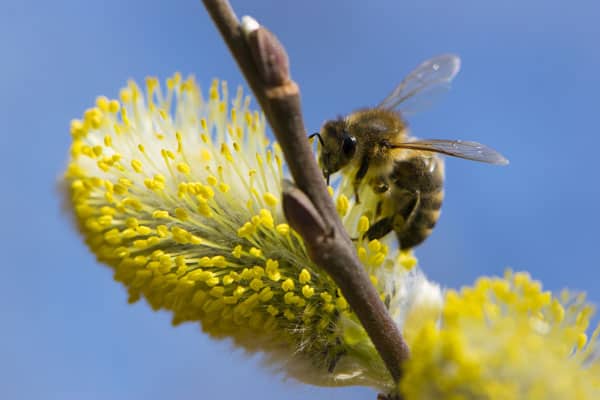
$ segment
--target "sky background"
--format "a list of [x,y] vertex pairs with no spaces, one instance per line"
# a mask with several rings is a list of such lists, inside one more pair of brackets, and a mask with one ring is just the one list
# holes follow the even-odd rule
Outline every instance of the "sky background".
[[[497,167],[460,160],[447,160],[446,200],[438,227],[428,241],[416,250],[422,266],[430,278],[454,289],[471,283],[480,275],[501,274],[506,267],[528,271],[550,290],[565,288],[587,291],[592,302],[600,303],[600,264],[598,257],[600,142],[598,116],[600,112],[600,2],[588,0],[433,1],[429,0],[391,1],[316,0],[294,1],[232,1],[239,15],[251,14],[277,34],[289,53],[293,78],[300,84],[307,129],[316,131],[324,120],[379,102],[415,65],[437,54],[451,52],[461,55],[463,67],[450,92],[433,107],[409,120],[416,136],[476,140],[499,150],[512,161],[509,167]],[[112,271],[96,262],[61,210],[56,185],[67,159],[70,120],[81,116],[99,94],[115,97],[127,79],[154,75],[163,79],[177,71],[194,74],[205,89],[213,77],[225,78],[232,87],[244,81],[199,1],[41,1],[23,0],[0,3],[0,155],[2,228],[0,232],[0,397],[4,399],[200,399],[204,398],[323,399],[374,399],[374,392],[366,388],[327,389],[286,382],[262,369],[257,361],[223,343],[210,340],[193,324],[172,328],[168,313],[153,313],[143,301],[129,306],[125,290],[112,280]]]

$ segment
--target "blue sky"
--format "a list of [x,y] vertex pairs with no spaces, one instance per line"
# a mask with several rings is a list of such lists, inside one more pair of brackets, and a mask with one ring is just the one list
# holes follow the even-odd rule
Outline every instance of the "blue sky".
[[[512,162],[503,168],[457,160],[447,160],[447,195],[438,229],[416,253],[429,277],[448,287],[461,287],[483,274],[501,274],[506,267],[529,271],[549,289],[569,288],[587,291],[592,302],[600,303],[600,264],[597,257],[600,188],[598,184],[600,63],[600,5],[592,0],[458,1],[299,1],[233,1],[240,15],[251,14],[277,34],[289,51],[293,78],[301,85],[307,129],[316,130],[325,119],[379,102],[416,64],[439,53],[459,53],[464,65],[450,92],[433,107],[409,120],[415,136],[476,140],[502,151]],[[162,1],[47,2],[26,0],[3,3],[0,15],[0,113],[3,125],[1,165],[3,223],[0,235],[3,274],[0,283],[0,397],[8,399],[195,399],[207,396],[282,398],[375,398],[369,389],[320,389],[282,381],[260,367],[256,359],[206,338],[194,324],[171,328],[169,314],[152,312],[143,302],[128,306],[125,290],[113,281],[110,269],[97,264],[60,209],[56,182],[64,167],[69,143],[69,120],[79,117],[98,95],[115,96],[129,77],[139,81],[149,74],[164,78],[174,72],[193,73],[205,88],[213,77],[225,78],[232,86],[244,81],[198,0]]]

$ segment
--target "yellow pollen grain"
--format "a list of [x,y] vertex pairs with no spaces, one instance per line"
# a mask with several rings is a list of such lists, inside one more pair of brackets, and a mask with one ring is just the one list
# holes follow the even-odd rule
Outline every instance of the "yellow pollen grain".
[[270,211],[266,209],[261,209],[259,213],[260,223],[267,228],[272,229],[274,228],[274,220],[272,215]]
[[268,302],[273,298],[275,294],[274,293],[271,289],[270,287],[264,287],[259,294],[259,300],[262,302]]
[[241,245],[236,245],[238,246],[235,246],[231,253],[234,257],[238,259],[241,258],[243,250]]
[[152,213],[152,217],[155,219],[166,219],[170,217],[168,211],[162,210],[156,210]]
[[339,215],[343,217],[347,214],[349,207],[349,201],[348,199],[345,195],[341,194],[337,199],[336,204],[336,208]]
[[261,250],[255,247],[251,247],[249,251],[250,254],[255,257],[259,258],[263,255]]
[[253,276],[258,278],[262,278],[265,274],[265,270],[261,266],[255,265],[252,269]]
[[123,88],[119,93],[119,97],[123,103],[131,103],[131,100],[133,96],[133,92],[132,92],[131,88],[127,87],[128,88]]
[[161,154],[164,159],[168,162],[168,159],[173,160],[175,160],[175,155],[171,150],[167,149],[161,149]]
[[212,156],[210,152],[206,149],[202,149],[200,155],[202,160],[206,162],[210,161],[212,158]]
[[308,285],[304,285],[302,288],[302,293],[305,298],[311,298],[314,294],[315,291],[314,288]]
[[398,257],[398,261],[406,270],[410,270],[414,268],[417,264],[417,260],[413,255],[411,251],[401,251]]
[[107,147],[112,147],[112,137],[110,135],[106,135],[104,138],[104,145]]
[[340,297],[336,299],[336,305],[339,310],[345,310],[348,308],[348,304],[345,298],[344,297]]
[[212,215],[212,211],[206,200],[200,196],[196,198],[198,202],[198,205],[196,210],[202,215],[206,217],[211,217]]
[[220,298],[223,297],[225,290],[226,289],[222,286],[214,286],[216,287],[212,287],[209,292],[210,295],[216,298]]
[[186,210],[180,207],[179,207],[175,209],[175,217],[179,219],[180,220],[184,221],[190,218]]
[[218,180],[215,176],[211,175],[210,174],[207,178],[207,183],[211,186],[216,186],[218,182]]
[[112,224],[113,216],[111,215],[103,215],[98,218],[98,223],[102,226],[109,226]]
[[109,101],[107,97],[103,96],[99,96],[96,100],[96,105],[100,110],[104,111],[108,111],[109,107]]
[[103,120],[103,115],[102,111],[98,108],[92,108],[85,111],[84,115],[84,119],[85,123],[86,123],[94,129],[98,129],[101,125]]
[[230,186],[228,184],[221,182],[220,184],[219,182],[218,188],[221,193],[226,193],[230,190]]
[[275,228],[276,230],[280,235],[285,236],[289,235],[290,230],[290,226],[287,224],[278,224]]
[[120,104],[118,100],[117,100],[114,99],[109,101],[109,112],[114,114],[118,112],[120,108]]
[[310,282],[311,278],[310,272],[306,269],[304,267],[299,274],[298,281],[302,284],[304,284]]
[[107,206],[104,206],[100,208],[100,210],[101,214],[106,215],[110,215],[114,216],[117,212],[117,210],[111,207]]
[[201,267],[213,266],[212,265],[210,257],[206,256],[203,257],[202,256],[198,262],[198,265]]
[[292,279],[288,278],[281,284],[281,288],[286,292],[294,290],[295,287],[294,282]]
[[371,252],[378,252],[381,250],[381,246],[382,246],[380,241],[376,239],[373,239],[375,240],[371,240],[368,244],[368,247]]
[[143,171],[142,162],[136,159],[133,159],[131,162],[131,166],[135,172],[140,173]]
[[268,278],[272,281],[277,282],[281,279],[281,275],[278,267],[279,265],[277,261],[269,259],[266,263],[265,268],[266,273]]
[[140,225],[136,228],[136,232],[140,235],[148,235],[152,233],[152,229],[150,227],[142,225]]
[[289,292],[284,295],[284,303],[288,305],[297,304],[297,303],[299,299],[293,292]]
[[264,284],[262,280],[255,278],[249,283],[249,287],[253,290],[257,292],[263,288]]
[[187,175],[191,173],[191,169],[189,165],[187,163],[181,162],[177,164],[177,170],[181,173]]
[[224,286],[228,286],[232,284],[235,280],[233,276],[228,275],[223,277],[222,282]]
[[222,143],[221,145],[220,152],[226,159],[227,161],[232,162],[233,162],[233,157],[230,150],[228,145],[226,143]]
[[181,154],[183,150],[182,137],[180,132],[176,132],[175,134],[177,143],[177,153]]
[[369,258],[369,264],[375,266],[380,266],[385,260],[385,254],[379,252],[374,254],[370,257]]
[[84,137],[86,133],[87,133],[83,123],[81,120],[79,120],[75,119],[71,121],[70,129],[70,133],[74,139]]
[[227,266],[227,262],[224,256],[220,255],[216,256],[214,256],[211,258],[211,262],[212,266],[221,268]]
[[148,245],[148,244],[147,240],[142,239],[138,239],[133,242],[133,246],[138,249],[143,249],[147,247]]
[[362,216],[359,218],[357,230],[359,234],[363,234],[367,232],[369,228],[370,222],[369,224],[369,220],[366,216]]
[[135,228],[139,225],[139,221],[134,217],[128,217],[125,222],[127,227],[131,228]]
[[271,206],[272,207],[276,206],[278,203],[278,198],[271,193],[269,192],[265,192],[263,195],[263,199],[267,205]]
[[248,268],[244,268],[240,275],[241,279],[244,280],[251,280],[254,276],[253,272],[252,270]]
[[334,312],[335,310],[335,305],[331,303],[327,303],[329,304],[323,304],[322,307],[323,311],[330,314]]
[[169,234],[169,230],[167,226],[165,225],[158,225],[156,229],[157,232],[159,237],[163,238],[168,236]]
[[197,193],[204,198],[208,200],[214,197],[214,191],[210,186],[204,185],[198,185],[196,188]]
[[220,280],[218,277],[214,276],[205,281],[205,284],[210,287],[211,287],[215,286],[219,284]]

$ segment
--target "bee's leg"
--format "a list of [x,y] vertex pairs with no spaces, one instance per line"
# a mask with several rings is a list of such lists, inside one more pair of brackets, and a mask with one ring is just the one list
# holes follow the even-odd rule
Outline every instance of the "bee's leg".
[[382,219],[377,222],[370,227],[367,231],[364,236],[369,240],[379,239],[383,237],[393,230],[394,224],[394,216],[390,216]]
[[374,178],[373,178],[370,183],[371,186],[374,192],[380,194],[387,192],[389,189],[389,184],[387,180],[384,176],[379,176]]
[[376,218],[380,216],[382,211],[383,202],[381,201],[380,200],[377,204],[375,212],[375,216]]
[[[399,233],[405,231],[413,222],[419,208],[421,196],[419,191],[411,193],[406,191],[403,199],[395,199],[401,203],[401,204],[396,213],[388,217],[383,218],[371,226],[364,236],[370,240],[377,239],[383,237],[393,230]],[[378,212],[380,207],[381,201],[377,206],[376,212]]]
[[355,196],[356,204],[360,204],[360,198],[359,200],[358,190],[361,182],[368,170],[369,164],[369,159],[366,155],[361,161],[361,163],[357,172],[355,176],[353,185],[354,187],[354,192]]
[[355,183],[354,188],[354,192],[356,204],[360,204],[360,200],[358,192],[358,189],[359,185]]
[[421,200],[421,196],[420,191],[417,190],[414,194],[414,202],[411,202],[409,214],[405,216],[405,226],[408,226],[412,224],[417,214],[417,212],[420,208]]

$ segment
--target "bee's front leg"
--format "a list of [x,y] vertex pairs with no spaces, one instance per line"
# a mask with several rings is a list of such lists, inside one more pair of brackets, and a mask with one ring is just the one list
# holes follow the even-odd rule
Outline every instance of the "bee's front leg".
[[359,190],[360,182],[355,182],[353,186],[354,188],[355,203],[358,205],[359,203],[360,205]]
[[360,201],[358,193],[359,188],[362,180],[365,176],[367,173],[369,166],[369,159],[366,155],[361,161],[361,163],[357,172],[354,179],[354,184],[353,184],[356,203],[356,204],[360,204]]

